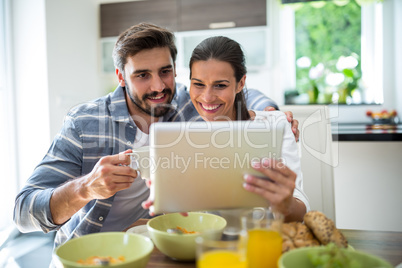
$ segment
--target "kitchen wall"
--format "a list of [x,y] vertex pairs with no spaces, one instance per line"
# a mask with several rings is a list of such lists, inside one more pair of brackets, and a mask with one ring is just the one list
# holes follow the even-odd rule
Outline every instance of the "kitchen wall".
[[46,5],[46,32],[48,87],[49,103],[51,132],[51,137],[54,136],[61,126],[62,120],[68,109],[81,102],[103,95],[99,88],[101,83],[99,79],[100,68],[99,65],[99,46],[98,5],[96,1],[64,0],[60,1],[45,1]]
[[75,105],[102,95],[99,65],[99,47],[98,2],[93,0],[60,0],[56,1],[34,0],[12,0],[11,4],[12,14],[12,40],[14,64],[14,77],[13,86],[16,94],[19,171],[21,184],[28,178],[37,163],[42,159],[48,148],[51,141],[62,125],[63,119],[69,109]]

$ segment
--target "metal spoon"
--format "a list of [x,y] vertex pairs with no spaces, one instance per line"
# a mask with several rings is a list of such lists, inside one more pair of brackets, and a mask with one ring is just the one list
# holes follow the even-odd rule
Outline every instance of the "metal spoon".
[[166,230],[168,231],[166,232],[173,234],[183,234],[183,231],[177,228],[170,228]]
[[99,258],[95,260],[96,264],[96,265],[109,266],[110,263],[108,259],[104,258]]

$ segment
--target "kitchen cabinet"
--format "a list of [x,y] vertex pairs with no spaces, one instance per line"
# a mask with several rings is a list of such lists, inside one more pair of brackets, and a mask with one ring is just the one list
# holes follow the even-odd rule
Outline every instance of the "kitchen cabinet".
[[143,22],[149,22],[167,28],[172,31],[190,31],[223,28],[242,27],[261,26],[266,25],[266,8],[267,0],[218,0],[150,0],[146,1],[136,1],[116,3],[100,4],[101,38],[117,36],[123,31],[133,25]]
[[266,0],[250,0],[246,1],[242,0],[222,0],[218,1],[214,0],[181,0],[179,5],[180,11],[179,31],[187,31],[211,29],[217,28],[238,27],[245,27],[266,25]]
[[151,0],[147,1],[138,1],[104,4],[100,5],[101,36],[102,37],[110,37],[117,36],[122,32],[131,26],[143,22],[149,22],[167,28],[172,31],[177,31],[178,15],[178,4],[177,0]]

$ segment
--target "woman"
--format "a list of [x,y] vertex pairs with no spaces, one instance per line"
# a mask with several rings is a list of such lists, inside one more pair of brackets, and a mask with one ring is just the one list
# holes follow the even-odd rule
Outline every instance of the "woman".
[[[190,97],[195,107],[202,118],[207,121],[232,120],[248,120],[263,116],[286,116],[280,112],[258,112],[248,111],[246,107],[244,88],[246,79],[246,70],[244,54],[239,44],[235,41],[226,37],[219,36],[206,39],[195,48],[190,59]],[[260,162],[252,164],[254,169],[269,177],[271,181],[263,179],[250,175],[245,176],[244,188],[265,198],[273,208],[285,215],[285,221],[303,221],[303,216],[309,209],[308,200],[302,189],[302,176],[300,168],[300,159],[297,152],[297,146],[289,124],[288,123],[284,136],[282,150],[282,157],[288,165],[286,167],[282,162],[271,159],[264,159]]]
[[[253,120],[270,116],[281,117],[285,119],[286,115],[279,111],[271,112],[261,112],[247,111],[244,89],[246,78],[246,70],[244,53],[238,43],[229,38],[220,36],[206,39],[195,48],[190,59],[190,97],[200,116],[206,121],[235,120]],[[273,208],[285,215],[285,221],[303,221],[303,216],[309,209],[308,197],[304,194],[300,164],[300,159],[298,155],[296,142],[289,123],[286,127],[283,139],[281,158],[285,160],[287,165],[273,159],[265,159],[256,163],[252,163],[253,168],[271,179],[271,181],[248,175],[244,176],[245,182],[243,187],[248,191],[258,194],[267,200]],[[143,203],[144,209],[148,209],[153,205],[153,200],[148,200]]]

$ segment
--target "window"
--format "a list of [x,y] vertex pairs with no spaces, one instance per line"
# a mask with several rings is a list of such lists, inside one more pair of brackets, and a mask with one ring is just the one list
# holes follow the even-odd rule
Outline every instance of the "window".
[[285,68],[295,71],[295,79],[293,84],[286,84],[285,103],[289,104],[296,103],[323,103],[328,104],[332,103],[345,104],[378,104],[383,103],[381,67],[380,60],[382,34],[381,29],[381,4],[374,3],[361,5],[359,0],[343,0],[341,1],[321,1],[290,4],[284,5],[283,18],[286,22],[284,27],[294,33],[294,37],[285,41],[294,44],[294,56],[293,61],[287,61]]
[[[0,129],[0,146],[1,150],[0,159],[0,168],[1,172],[0,181],[0,203],[2,207],[0,215],[0,233],[7,229],[12,228],[12,214],[14,202],[18,187],[15,148],[16,148],[14,116],[14,108],[13,93],[10,82],[11,73],[8,71],[11,70],[9,43],[10,38],[7,38],[8,30],[7,14],[11,12],[6,12],[8,5],[8,1],[4,0],[0,0],[0,125],[2,126]],[[3,241],[0,240],[0,246]]]

